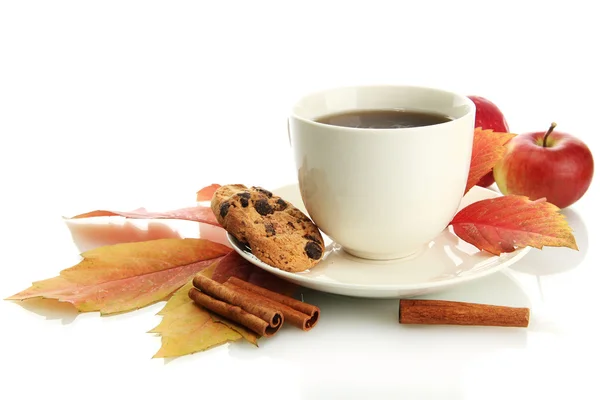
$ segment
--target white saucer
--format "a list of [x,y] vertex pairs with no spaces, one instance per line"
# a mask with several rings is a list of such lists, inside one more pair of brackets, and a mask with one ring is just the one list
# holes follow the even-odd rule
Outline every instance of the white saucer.
[[[514,263],[523,257],[531,248],[524,248],[497,256],[480,251],[473,246],[461,240],[447,228],[444,232],[426,246],[422,252],[409,258],[389,261],[374,261],[357,258],[346,253],[325,235],[326,252],[319,264],[309,270],[297,273],[292,273],[280,270],[262,262],[252,254],[249,248],[241,244],[229,234],[227,236],[234,249],[247,260],[261,268],[295,284],[324,292],[358,297],[375,298],[398,298],[419,295],[443,290],[452,286],[492,274]],[[293,184],[272,191],[287,200],[306,213],[297,184]],[[460,209],[479,200],[500,196],[497,192],[475,186],[464,196]]]

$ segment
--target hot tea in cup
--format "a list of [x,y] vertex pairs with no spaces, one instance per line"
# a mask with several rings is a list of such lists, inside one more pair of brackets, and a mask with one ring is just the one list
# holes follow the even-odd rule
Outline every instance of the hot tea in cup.
[[352,255],[363,258],[380,260],[401,258],[417,253],[446,228],[457,210],[465,189],[470,163],[474,127],[475,105],[466,96],[438,89],[409,86],[361,86],[331,89],[308,95],[298,101],[289,119],[289,131],[302,199],[310,216],[320,229]]

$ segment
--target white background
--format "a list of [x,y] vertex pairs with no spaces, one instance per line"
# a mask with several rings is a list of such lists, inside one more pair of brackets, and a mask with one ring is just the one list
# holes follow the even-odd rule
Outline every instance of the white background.
[[[545,129],[555,120],[559,129],[580,137],[598,155],[600,70],[597,52],[600,30],[592,1],[451,1],[340,2],[310,1],[167,2],[145,1],[0,1],[0,211],[3,215],[0,233],[0,297],[5,298],[78,262],[78,251],[61,217],[91,210],[194,205],[195,191],[209,183],[241,183],[274,187],[294,180],[295,174],[286,134],[286,117],[293,102],[306,91],[339,85],[371,83],[407,83],[434,86],[487,97],[502,109],[514,133]],[[174,398],[211,396],[303,399],[324,398],[428,398],[457,399],[538,398],[598,398],[597,375],[598,346],[597,289],[599,281],[597,224],[598,184],[596,178],[586,196],[567,212],[582,251],[578,253],[557,248],[531,253],[515,267],[439,297],[532,305],[532,325],[527,330],[447,327],[401,327],[397,322],[397,302],[360,300],[306,292],[305,299],[321,306],[324,316],[316,329],[307,334],[290,330],[260,343],[258,350],[240,342],[169,362],[151,359],[160,341],[146,332],[157,324],[160,304],[129,314],[111,317],[30,310],[9,302],[0,301],[0,398]]]

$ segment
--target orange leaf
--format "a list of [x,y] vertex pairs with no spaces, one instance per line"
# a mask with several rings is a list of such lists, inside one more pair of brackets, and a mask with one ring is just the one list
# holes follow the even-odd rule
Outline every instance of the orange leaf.
[[216,281],[222,283],[226,281],[229,277],[234,276],[240,279],[279,293],[292,296],[297,289],[297,286],[289,282],[285,281],[247,261],[234,251],[231,251],[228,255],[221,259],[216,267],[212,277]]
[[97,210],[82,214],[77,215],[71,218],[76,219],[93,217],[112,216],[120,216],[133,219],[171,219],[195,221],[217,226],[220,226],[210,207],[202,206],[185,208],[164,212],[149,212],[143,208],[128,212],[101,210]]
[[450,224],[458,237],[480,249],[498,255],[514,251],[516,247],[524,247],[529,246],[541,249],[543,246],[566,247],[578,250],[575,239],[565,217],[559,212],[559,208],[543,199],[532,201],[524,196],[510,195],[478,201],[464,208],[456,214]]
[[485,175],[491,171],[498,161],[502,159],[506,151],[505,144],[513,137],[517,134],[499,132],[495,132],[491,130],[484,130],[478,126],[474,132],[473,145],[469,173],[466,188],[464,193],[466,193],[482,179]]
[[151,241],[119,244],[97,248],[83,253],[83,260],[78,264],[62,271],[58,277],[36,282],[29,288],[6,300],[23,300],[33,298],[48,298],[71,303],[81,312],[99,311],[103,314],[119,313],[141,308],[166,298],[191,279],[194,275],[231,251],[229,247],[202,239],[160,239]]
[[212,184],[212,185],[204,187],[197,192],[197,202],[207,201],[211,200],[216,190],[222,186],[218,184]]

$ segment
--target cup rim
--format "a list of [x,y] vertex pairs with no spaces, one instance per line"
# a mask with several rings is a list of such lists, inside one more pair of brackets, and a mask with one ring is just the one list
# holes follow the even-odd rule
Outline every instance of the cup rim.
[[[476,111],[476,105],[468,96],[454,91],[431,86],[400,84],[376,84],[374,85],[355,85],[337,86],[313,91],[305,94],[294,103],[290,117],[311,125],[329,129],[349,131],[358,133],[362,132],[371,134],[376,133],[386,133],[412,131],[416,130],[429,129],[433,127],[443,127],[457,122],[471,115],[474,115]],[[378,89],[385,88],[408,89],[414,89],[425,90],[442,93],[460,98],[468,105],[469,109],[464,115],[446,122],[433,125],[427,125],[415,127],[391,128],[372,128],[350,127],[340,126],[327,124],[308,118],[298,115],[297,110],[301,102],[309,97],[333,91],[348,89]]]

